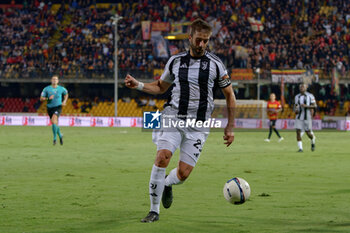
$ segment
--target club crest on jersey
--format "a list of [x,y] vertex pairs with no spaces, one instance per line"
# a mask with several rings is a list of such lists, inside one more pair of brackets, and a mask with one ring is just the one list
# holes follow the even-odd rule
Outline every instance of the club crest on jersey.
[[205,62],[202,62],[201,66],[202,70],[206,70],[208,66],[208,62],[207,61],[203,61]]
[[161,127],[161,112],[160,114],[158,109],[156,112],[144,112],[143,115],[143,128],[146,129],[160,129]]

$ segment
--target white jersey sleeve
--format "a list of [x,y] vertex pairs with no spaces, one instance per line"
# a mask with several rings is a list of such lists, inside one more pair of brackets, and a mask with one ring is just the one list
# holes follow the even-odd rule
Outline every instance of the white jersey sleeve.
[[310,94],[310,104],[315,104],[316,102],[314,95]]
[[217,71],[217,79],[218,85],[220,88],[224,88],[230,85],[231,83],[229,76],[224,64],[222,62],[217,56],[211,53],[208,53],[209,57],[212,58],[212,61],[215,62],[216,67]]
[[175,58],[175,56],[171,57],[168,61],[160,78],[162,80],[168,83],[171,83],[171,85],[174,81],[175,77],[173,73],[173,65]]

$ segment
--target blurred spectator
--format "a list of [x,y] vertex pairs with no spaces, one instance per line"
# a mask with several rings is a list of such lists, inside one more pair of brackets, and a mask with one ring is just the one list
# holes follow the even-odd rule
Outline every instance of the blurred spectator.
[[75,110],[79,109],[78,102],[75,98],[72,102],[73,109]]
[[348,107],[348,111],[346,112],[345,116],[350,117],[350,104]]
[[81,107],[81,112],[84,113],[89,113],[92,107],[92,105],[89,101],[89,103],[84,103]]
[[149,98],[148,102],[148,106],[152,107],[153,109],[157,109],[155,100],[153,98]]

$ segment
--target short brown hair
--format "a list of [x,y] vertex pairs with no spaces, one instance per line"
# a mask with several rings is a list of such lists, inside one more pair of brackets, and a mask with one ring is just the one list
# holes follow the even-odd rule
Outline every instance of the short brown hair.
[[191,23],[190,30],[190,35],[193,36],[193,34],[196,32],[194,31],[199,31],[203,30],[207,31],[212,32],[212,27],[205,21],[201,19],[197,19],[195,20]]

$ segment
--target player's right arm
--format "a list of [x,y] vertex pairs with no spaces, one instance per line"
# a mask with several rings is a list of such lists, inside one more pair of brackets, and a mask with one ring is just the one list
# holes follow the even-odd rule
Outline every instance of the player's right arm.
[[48,95],[45,87],[42,92],[40,97],[40,101],[42,101],[42,102],[46,100],[48,100]]
[[162,94],[166,92],[172,84],[174,80],[174,76],[172,74],[172,69],[175,57],[173,55],[168,61],[164,69],[164,71],[159,80],[149,83],[144,83],[140,82],[130,75],[128,74],[125,79],[124,82],[126,86],[132,89],[136,89],[150,94]]
[[46,100],[52,100],[54,97],[54,95],[48,96],[48,92],[45,87],[41,94],[40,101],[42,101],[42,102]]
[[135,78],[128,74],[125,79],[124,82],[126,86],[132,89],[137,89],[144,92],[151,94],[162,94],[166,92],[171,85],[171,83],[166,82],[160,79],[156,81],[149,83],[142,83],[136,80]]
[[294,107],[294,111],[297,115],[299,113],[300,107],[298,103],[298,96],[295,96]]

